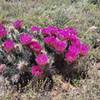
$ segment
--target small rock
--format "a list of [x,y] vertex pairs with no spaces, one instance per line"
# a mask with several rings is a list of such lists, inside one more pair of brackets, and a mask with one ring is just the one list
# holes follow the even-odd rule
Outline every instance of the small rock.
[[88,31],[95,32],[97,28],[96,26],[93,26],[89,28]]
[[100,63],[97,63],[96,66],[97,70],[100,70]]

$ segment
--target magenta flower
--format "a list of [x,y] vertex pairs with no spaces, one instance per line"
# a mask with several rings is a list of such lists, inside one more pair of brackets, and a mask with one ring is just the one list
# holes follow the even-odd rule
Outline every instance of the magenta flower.
[[59,30],[58,33],[59,31],[58,38],[61,40],[68,40],[70,37],[70,33],[64,30]]
[[32,40],[32,36],[30,34],[26,33],[22,33],[19,37],[20,42],[24,45],[26,45],[30,44]]
[[65,50],[67,46],[66,42],[64,41],[62,41],[52,36],[53,37],[48,37],[44,38],[44,42],[51,47],[58,53],[63,53]]
[[50,37],[48,37],[44,38],[44,40],[45,44],[50,45],[48,46],[54,47],[55,41],[56,43],[56,38],[52,36]]
[[58,35],[58,31],[59,29],[57,27],[53,26],[48,26],[48,29],[51,34],[51,36],[57,36]]
[[32,72],[31,70],[32,74],[33,75],[36,77],[41,77],[44,72],[41,68],[40,66],[35,65],[33,66],[32,67]]
[[77,47],[73,45],[72,47],[71,45],[68,51],[65,55],[65,60],[71,62],[69,63],[74,63],[72,62],[76,61],[76,59],[77,59],[80,52],[78,48],[77,50]]
[[54,48],[57,53],[63,53],[65,50],[67,46],[66,42],[58,40],[54,43]]
[[29,45],[30,48],[38,54],[41,52],[42,48],[42,46],[36,41],[32,41]]
[[14,48],[14,42],[11,40],[6,40],[3,44],[3,49],[7,52],[9,52],[13,50]]
[[1,39],[7,35],[7,31],[4,25],[2,24],[0,24],[0,39]]
[[69,40],[73,42],[75,42],[78,38],[76,35],[72,34],[70,34]]
[[46,28],[42,28],[41,30],[43,35],[46,36],[50,36],[50,33],[48,29]]
[[13,22],[13,25],[15,29],[21,29],[23,26],[23,21],[21,20],[17,20]]
[[49,60],[47,55],[45,54],[40,54],[36,57],[35,61],[36,59],[37,64],[41,66],[45,66],[48,62]]
[[52,26],[48,26],[48,27],[42,29],[42,32],[44,36],[57,36],[58,32],[59,29],[56,27]]
[[40,28],[36,26],[32,26],[31,29],[32,32],[39,31],[40,31]]
[[67,27],[69,28],[62,29],[57,32],[59,32],[58,37],[59,39],[64,40],[71,40],[75,38],[76,38],[78,33],[76,29],[71,27]]
[[89,46],[86,44],[81,44],[80,53],[80,55],[86,56],[88,54],[89,50]]
[[75,45],[71,45],[69,48],[69,52],[72,53],[73,53],[73,54],[78,56],[80,52],[80,48],[76,48],[78,47]]
[[81,47],[81,42],[77,36],[73,35],[71,35],[70,39],[71,45],[73,45],[77,47],[79,50]]
[[73,63],[75,60],[76,62],[77,56],[72,53],[69,52],[65,54],[65,60],[71,63]]
[[42,31],[43,35],[46,36],[50,36],[51,34],[49,29],[47,28],[43,28]]

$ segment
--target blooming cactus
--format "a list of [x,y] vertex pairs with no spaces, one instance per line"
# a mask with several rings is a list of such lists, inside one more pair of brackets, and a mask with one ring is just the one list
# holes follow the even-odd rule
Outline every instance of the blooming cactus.
[[13,50],[14,48],[14,42],[11,40],[6,40],[3,44],[3,49],[7,52],[9,52]]
[[68,51],[65,55],[65,60],[70,61],[68,62],[73,63],[75,60],[76,62],[76,60],[78,57],[80,51],[79,50],[76,46],[71,46]]
[[13,22],[13,25],[15,29],[21,29],[23,26],[23,21],[21,20],[17,20]]
[[48,62],[49,60],[47,55],[45,54],[41,54],[37,56],[35,60],[36,60],[37,64],[41,66],[45,66]]
[[[57,54],[64,54],[64,52],[66,52],[65,55],[65,60],[70,62],[71,63],[72,63],[77,60],[78,56],[79,58],[79,54],[82,55],[87,55],[89,49],[88,46],[82,44],[77,35],[78,35],[78,33],[76,29],[72,27],[69,27],[62,29],[55,30],[57,29],[50,27],[48,27],[44,30],[46,30],[46,34],[44,36],[44,43],[49,46],[49,47],[54,49],[54,52],[55,50]],[[51,29],[53,29],[53,32],[57,32],[57,35],[52,35],[52,33]],[[45,33],[44,31],[43,35]]]
[[56,43],[56,38],[52,36],[50,37],[45,37],[44,39],[44,43],[49,46],[54,47],[55,41]]
[[[18,65],[17,69],[22,70],[26,68],[26,70],[23,70],[27,72],[28,68],[28,65],[36,64],[33,66],[32,67],[31,72],[33,76],[39,77],[47,71],[44,70],[48,69],[49,66],[52,66],[51,62],[55,63],[56,62],[55,60],[58,55],[60,55],[59,58],[61,55],[61,59],[63,59],[61,63],[65,62],[65,61],[70,63],[74,63],[79,57],[82,57],[79,55],[85,56],[87,55],[89,51],[89,46],[83,43],[82,43],[78,37],[78,33],[76,29],[72,27],[63,28],[59,28],[54,26],[49,26],[42,28],[41,28],[37,26],[32,26],[30,30],[27,30],[26,34],[25,31],[26,30],[21,30],[22,33],[21,33],[18,31],[20,35],[19,36],[19,40],[15,42],[12,42],[15,40],[5,39],[4,37],[9,34],[7,34],[7,31],[4,25],[0,24],[0,40],[1,38],[3,48],[2,49],[8,53],[12,51],[13,49],[13,54],[15,50],[17,54],[17,51],[15,47],[15,45],[21,45],[21,48],[24,46],[28,47],[24,49],[27,50],[23,53],[25,55],[23,56],[25,60],[24,60],[26,63],[26,57],[28,60],[28,64],[25,68],[25,64],[24,62]],[[23,26],[23,21],[21,20],[16,20],[13,24],[14,28],[18,30],[22,28]],[[38,38],[34,35],[31,33],[35,32],[34,34],[39,32],[40,33],[36,36],[41,36]],[[51,61],[51,55],[52,53],[55,58],[54,61]],[[20,49],[18,53],[23,50],[23,49]],[[2,71],[2,65],[0,70]],[[32,60],[32,61],[30,60],[31,58]],[[49,51],[51,50],[52,52]]]
[[34,32],[37,31],[35,32],[40,31],[40,28],[36,26],[32,26],[30,30],[33,32]]
[[0,39],[1,39],[7,35],[7,31],[4,25],[2,24],[0,24]]
[[58,30],[60,30],[56,27],[52,26],[48,26],[48,27],[42,29],[42,32],[44,36],[56,36],[58,34]]
[[41,68],[40,66],[35,65],[33,66],[32,67],[32,75],[36,76],[37,77],[41,77],[44,72]]
[[63,41],[57,40],[54,44],[54,48],[57,53],[63,53],[65,50],[67,46],[67,43]]
[[32,40],[32,36],[30,34],[26,33],[22,33],[19,37],[20,42],[24,45],[26,45],[30,44]]
[[61,40],[68,40],[70,37],[70,33],[64,30],[59,30],[58,38]]
[[86,44],[81,44],[80,53],[80,54],[84,56],[88,54],[89,50],[89,46]]
[[36,41],[32,41],[29,45],[29,46],[32,50],[38,54],[41,52],[42,48],[43,47],[39,44],[40,43]]

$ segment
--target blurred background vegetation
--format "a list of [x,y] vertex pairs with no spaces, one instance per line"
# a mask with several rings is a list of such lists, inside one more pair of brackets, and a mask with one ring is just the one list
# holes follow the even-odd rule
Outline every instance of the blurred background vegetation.
[[0,20],[2,20],[7,23],[15,19],[23,19],[27,25],[30,24],[35,24],[40,26],[44,26],[43,25],[44,22],[48,22],[48,24],[51,24],[56,25],[60,27],[63,27],[69,25],[69,26],[73,26],[77,27],[80,33],[85,33],[91,26],[95,26],[98,27],[98,33],[100,30],[100,7],[99,9],[100,0],[0,0]]

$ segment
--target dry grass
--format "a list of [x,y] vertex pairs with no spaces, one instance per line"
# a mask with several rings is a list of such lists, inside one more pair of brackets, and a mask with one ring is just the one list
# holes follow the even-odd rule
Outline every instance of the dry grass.
[[79,81],[78,85],[74,86],[73,86],[69,83],[64,82],[62,81],[62,77],[58,75],[54,76],[54,87],[52,91],[50,92],[45,91],[35,92],[29,87],[31,86],[27,86],[28,90],[24,93],[13,92],[8,90],[5,92],[4,96],[2,96],[0,100],[99,100],[100,98],[100,83],[99,85],[100,81],[100,71],[97,70],[95,65],[93,66],[92,66],[88,73],[90,78],[82,79]]

